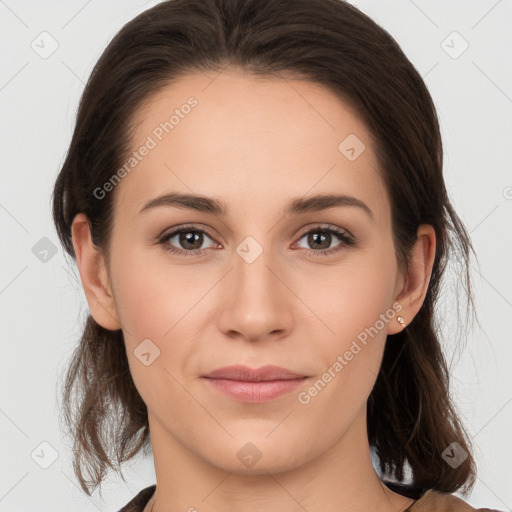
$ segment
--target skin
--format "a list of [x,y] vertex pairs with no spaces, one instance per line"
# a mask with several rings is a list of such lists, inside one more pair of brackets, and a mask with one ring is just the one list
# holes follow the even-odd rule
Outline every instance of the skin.
[[[435,234],[431,225],[420,225],[408,273],[399,270],[392,240],[390,200],[380,175],[369,132],[349,106],[322,86],[301,80],[260,78],[232,69],[219,74],[189,74],[149,99],[137,113],[133,150],[139,147],[159,124],[192,95],[199,103],[115,188],[114,221],[108,262],[92,244],[85,215],[75,216],[72,233],[78,267],[93,319],[107,329],[123,329],[130,368],[136,387],[147,405],[157,481],[153,512],[168,510],[279,511],[403,511],[413,501],[385,488],[371,464],[366,425],[366,404],[380,367],[386,337],[403,329],[394,316],[307,405],[299,402],[298,393],[309,389],[362,332],[399,301],[402,315],[408,325],[420,308],[426,293],[435,253]],[[244,364],[256,368],[270,363],[310,376],[296,391],[259,405],[239,402],[213,389],[200,375],[230,364]],[[370,206],[373,219],[359,207],[345,206],[283,217],[282,211],[291,199],[319,193],[342,193],[354,196]],[[227,203],[227,217],[167,205],[138,213],[146,201],[170,191],[205,195]],[[186,223],[207,231],[202,242],[184,246],[177,235],[168,242],[184,254],[170,254],[157,240],[159,234]],[[357,239],[354,246],[347,245],[334,234],[319,249],[308,241],[308,231],[322,227],[340,227]],[[348,134],[356,134],[367,148],[352,162],[337,149]],[[254,238],[264,251],[250,264],[235,250],[248,235]],[[146,367],[133,351],[148,337],[161,354]],[[236,455],[250,441],[262,455],[254,466],[248,468]],[[342,249],[326,257],[317,254],[335,246]],[[199,247],[203,253],[191,257],[184,252]]]

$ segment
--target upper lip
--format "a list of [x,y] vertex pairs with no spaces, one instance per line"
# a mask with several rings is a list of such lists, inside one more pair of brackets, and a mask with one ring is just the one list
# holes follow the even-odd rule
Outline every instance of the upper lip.
[[211,378],[244,381],[252,382],[296,379],[306,377],[306,375],[300,374],[281,367],[270,365],[263,366],[255,369],[242,365],[233,365],[217,369],[207,374],[202,377]]

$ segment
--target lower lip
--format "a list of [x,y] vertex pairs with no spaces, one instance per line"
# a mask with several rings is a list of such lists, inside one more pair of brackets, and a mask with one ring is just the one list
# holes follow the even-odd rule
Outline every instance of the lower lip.
[[237,400],[250,403],[264,403],[291,392],[303,383],[307,378],[303,378],[290,380],[281,380],[254,382],[230,380],[226,379],[206,378],[210,385],[219,391]]

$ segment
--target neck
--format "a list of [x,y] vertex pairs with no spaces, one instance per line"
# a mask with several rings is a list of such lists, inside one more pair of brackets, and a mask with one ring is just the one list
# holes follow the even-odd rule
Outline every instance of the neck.
[[376,510],[380,512],[397,512],[405,510],[413,501],[390,490],[381,482],[372,465],[366,430],[366,411],[364,410],[356,419],[342,438],[315,458],[306,460],[302,465],[276,471],[258,464],[261,470],[246,474],[213,465],[180,443],[150,414],[150,426],[157,481],[156,491],[144,512],[161,512],[171,510],[199,510],[204,509],[246,512],[261,510],[268,512],[305,512],[314,512]]

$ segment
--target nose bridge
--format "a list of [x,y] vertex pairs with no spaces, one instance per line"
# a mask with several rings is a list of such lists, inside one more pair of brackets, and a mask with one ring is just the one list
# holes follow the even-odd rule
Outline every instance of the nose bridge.
[[239,298],[249,304],[253,302],[256,307],[260,308],[273,302],[273,297],[279,296],[278,285],[275,275],[268,269],[276,266],[274,251],[271,246],[271,236],[266,236],[263,241],[260,235],[261,244],[254,236],[248,236],[236,247],[236,255],[234,258],[234,275],[236,292]]
[[268,269],[275,266],[274,255],[270,241],[270,237],[266,237],[263,244],[259,242],[253,236],[248,236],[236,247],[236,255],[234,258],[234,275],[241,292],[246,291],[253,291],[249,296],[256,296],[263,295],[260,299],[265,295],[269,294],[272,288],[276,288],[275,275]]
[[236,331],[248,338],[258,338],[275,331],[288,329],[291,316],[290,308],[287,307],[286,288],[277,276],[279,265],[271,246],[271,236],[265,236],[262,244],[254,236],[248,236],[236,247],[236,251],[233,255],[233,269],[228,279],[229,285],[223,310],[220,315],[221,328],[226,332],[231,331]]

